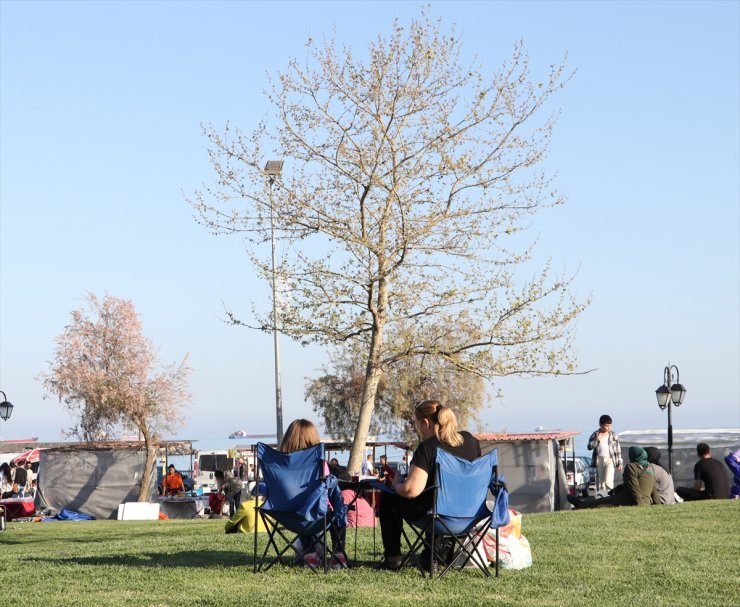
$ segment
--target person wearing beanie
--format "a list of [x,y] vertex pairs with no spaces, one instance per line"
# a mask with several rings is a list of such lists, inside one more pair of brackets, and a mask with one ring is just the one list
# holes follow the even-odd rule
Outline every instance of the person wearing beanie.
[[623,484],[616,487],[611,491],[609,496],[601,498],[588,498],[580,499],[569,495],[568,500],[576,509],[635,505],[642,506],[660,503],[660,495],[656,489],[655,476],[649,465],[647,453],[642,447],[633,446],[629,448],[630,463],[625,467],[623,475]]

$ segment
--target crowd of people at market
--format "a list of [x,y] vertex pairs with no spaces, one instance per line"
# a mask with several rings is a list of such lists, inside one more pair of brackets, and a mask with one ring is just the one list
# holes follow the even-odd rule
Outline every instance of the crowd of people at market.
[[34,465],[31,461],[23,460],[17,462],[14,460],[0,464],[0,498],[7,499],[29,497],[35,497],[37,482],[37,471],[34,470]]

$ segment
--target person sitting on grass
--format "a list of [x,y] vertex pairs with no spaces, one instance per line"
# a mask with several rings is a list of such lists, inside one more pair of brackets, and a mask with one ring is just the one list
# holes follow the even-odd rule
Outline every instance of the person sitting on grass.
[[730,453],[725,457],[725,461],[730,470],[733,475],[733,483],[731,489],[731,493],[730,497],[734,499],[740,499],[740,449]]
[[675,490],[680,497],[686,501],[709,499],[728,499],[730,495],[730,479],[726,469],[719,461],[712,458],[710,446],[705,443],[699,443],[696,448],[699,459],[694,468],[694,487],[680,487]]
[[660,463],[661,454],[659,449],[655,447],[647,447],[645,450],[648,456],[649,466],[652,470],[655,476],[656,488],[660,496],[660,504],[676,504],[674,485],[672,477],[669,473]]
[[641,506],[661,503],[659,494],[656,485],[655,475],[649,465],[647,453],[642,447],[633,446],[629,448],[630,463],[625,467],[623,475],[623,484],[615,487],[607,497],[585,498],[580,499],[570,495],[567,496],[568,501],[578,509],[583,508],[590,508],[620,506]]

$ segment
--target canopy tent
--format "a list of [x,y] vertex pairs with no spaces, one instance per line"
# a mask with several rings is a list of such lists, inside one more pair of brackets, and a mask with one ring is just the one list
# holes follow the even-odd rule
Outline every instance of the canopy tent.
[[571,507],[567,500],[568,489],[565,474],[560,455],[560,443],[572,442],[579,433],[575,432],[556,431],[556,432],[510,433],[473,433],[481,442],[481,449],[484,454],[495,448],[498,450],[498,469],[504,476],[509,495],[510,507],[522,513],[547,512],[557,510],[567,510]]
[[[137,500],[145,469],[146,451],[144,443],[111,441],[102,443],[80,443],[42,449],[40,455],[38,489],[35,508],[67,509],[92,515],[99,519],[117,518],[119,504]],[[192,441],[162,441],[157,452],[160,457],[167,452],[192,451]],[[155,473],[146,481],[149,500],[156,501],[157,491]]]
[[35,463],[39,462],[40,456],[40,448],[35,448],[22,453],[11,460],[17,464],[21,462],[30,461],[31,463]]

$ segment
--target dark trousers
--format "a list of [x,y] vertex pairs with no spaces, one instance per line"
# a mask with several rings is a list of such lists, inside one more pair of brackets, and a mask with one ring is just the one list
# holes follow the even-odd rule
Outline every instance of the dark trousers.
[[700,500],[709,499],[709,497],[705,491],[697,490],[692,488],[686,487],[677,487],[675,490],[678,495],[685,501],[696,501]]
[[379,510],[379,519],[381,527],[381,534],[385,558],[401,556],[401,537],[403,520],[413,521],[422,517],[431,509],[430,494],[411,499],[407,499],[391,493],[383,493]]
[[237,492],[228,497],[230,516],[234,516],[233,515],[239,507],[241,503],[241,490]]

